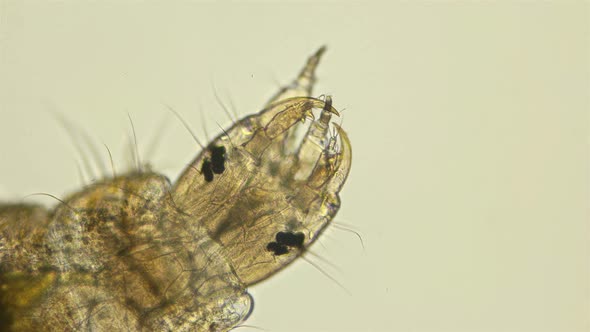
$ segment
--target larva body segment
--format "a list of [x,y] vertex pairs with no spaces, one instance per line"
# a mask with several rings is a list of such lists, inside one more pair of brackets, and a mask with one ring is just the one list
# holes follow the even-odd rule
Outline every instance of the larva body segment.
[[[208,144],[173,185],[163,176],[156,173],[136,171],[91,185],[68,197],[52,211],[36,205],[0,204],[0,328],[10,331],[51,330],[60,331],[226,331],[243,322],[251,312],[253,302],[245,287],[269,277],[304,253],[332,220],[340,206],[339,192],[350,170],[351,149],[347,134],[335,124],[340,148],[333,144],[335,137],[328,138],[331,115],[338,115],[329,96],[323,100],[309,97],[315,81],[314,71],[325,48],[321,48],[308,62],[294,83],[278,92],[261,112],[245,117]],[[313,119],[302,139],[298,133],[308,117]],[[312,110],[320,111],[316,121]]]
[[[163,176],[153,173],[134,173],[95,184],[70,197],[55,209],[41,237],[43,245],[35,250],[35,255],[43,258],[34,262],[31,255],[23,254],[19,260],[28,262],[23,269],[2,272],[2,304],[11,315],[7,323],[13,331],[38,331],[47,329],[57,331],[205,331],[214,325],[216,330],[230,329],[248,316],[252,300],[226,260],[222,247],[210,238],[202,226],[185,227],[188,216],[170,203],[170,183]],[[21,224],[12,222],[4,213],[2,218],[3,234],[5,229],[18,229]],[[10,252],[19,252],[17,239],[3,243]],[[33,295],[30,290],[40,287],[44,290]],[[20,286],[25,280],[28,284],[24,288]]]

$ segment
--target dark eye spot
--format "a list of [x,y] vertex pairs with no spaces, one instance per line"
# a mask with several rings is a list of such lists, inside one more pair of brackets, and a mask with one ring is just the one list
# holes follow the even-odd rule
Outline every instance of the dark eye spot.
[[221,174],[225,171],[226,149],[224,146],[214,146],[209,149],[211,154],[211,170],[216,174]]
[[214,177],[213,172],[211,168],[211,162],[209,159],[205,159],[202,164],[201,169],[201,173],[203,174],[205,181],[210,182],[212,182]]
[[208,148],[210,153],[210,158],[206,157],[203,161],[200,171],[203,175],[206,182],[212,182],[214,178],[214,174],[222,174],[225,170],[226,152],[226,148],[223,146],[213,146]]
[[301,232],[294,233],[292,232],[278,232],[275,237],[276,237],[276,242],[283,245],[288,246],[286,247],[302,248],[303,246],[304,241],[305,237],[303,233]]
[[276,256],[284,255],[285,254],[289,252],[289,251],[288,247],[282,244],[280,244],[276,242],[271,242],[267,244],[266,249],[271,252]]
[[276,256],[283,255],[289,252],[291,248],[296,248],[300,249],[303,248],[303,244],[305,239],[305,235],[301,232],[294,233],[292,232],[278,232],[275,236],[276,242],[271,242],[266,245],[266,250],[272,252]]

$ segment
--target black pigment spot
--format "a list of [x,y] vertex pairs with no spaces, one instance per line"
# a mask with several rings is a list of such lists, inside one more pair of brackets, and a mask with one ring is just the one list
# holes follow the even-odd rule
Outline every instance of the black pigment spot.
[[222,174],[225,170],[225,166],[226,148],[223,146],[214,146],[210,148],[209,148],[211,155],[211,168],[214,174]]
[[267,244],[266,249],[271,252],[276,256],[283,255],[289,252],[291,248],[295,248],[302,249],[305,237],[302,232],[292,233],[294,232],[278,232],[275,236],[276,242],[271,242]]
[[226,152],[226,148],[223,146],[213,146],[208,148],[210,153],[210,157],[206,157],[203,161],[200,172],[203,174],[205,181],[212,182],[214,178],[214,174],[222,174],[225,170]]
[[214,177],[213,172],[211,168],[211,163],[209,159],[205,159],[202,164],[201,171],[202,175],[203,174],[205,181],[210,182],[212,182]]
[[278,232],[275,237],[276,237],[276,242],[289,247],[302,248],[305,237],[303,233],[301,232],[294,233],[292,232]]
[[274,255],[277,256],[285,254],[289,252],[289,250],[287,246],[280,244],[276,242],[269,242],[266,247],[267,251],[273,252]]

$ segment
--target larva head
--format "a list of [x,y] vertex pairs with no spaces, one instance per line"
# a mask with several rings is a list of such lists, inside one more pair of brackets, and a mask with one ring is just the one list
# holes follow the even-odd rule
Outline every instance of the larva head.
[[[174,204],[193,217],[191,223],[206,227],[211,237],[221,244],[235,271],[243,283],[250,285],[268,277],[288,264],[305,251],[317,238],[333,218],[340,207],[339,193],[347,177],[351,163],[351,147],[346,133],[338,126],[330,123],[331,116],[339,113],[332,107],[330,96],[323,100],[307,97],[296,97],[283,100],[272,104],[260,112],[242,119],[216,139],[194,161],[181,176],[174,189]],[[300,134],[307,118],[313,118],[302,138]],[[329,137],[330,124],[336,128],[339,138]],[[224,161],[223,172],[208,169]],[[321,111],[316,121],[313,114],[313,109]],[[340,144],[334,144],[333,139],[338,139]]]

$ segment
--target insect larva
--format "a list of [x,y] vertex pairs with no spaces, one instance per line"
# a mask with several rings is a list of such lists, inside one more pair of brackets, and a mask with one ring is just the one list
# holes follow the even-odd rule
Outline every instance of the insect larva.
[[[253,301],[246,288],[268,278],[302,255],[331,222],[340,206],[339,193],[349,173],[351,162],[351,147],[346,133],[337,125],[329,123],[332,115],[338,115],[329,96],[323,100],[310,97],[315,80],[314,72],[325,48],[321,48],[311,57],[293,84],[280,90],[260,112],[244,117],[211,141],[172,185],[163,175],[140,168],[112,178],[105,178],[68,196],[52,210],[33,204],[1,204],[0,209],[0,325],[2,330],[17,331],[49,330],[62,331],[226,331],[243,322],[252,310]],[[302,140],[296,139],[307,118],[312,119]],[[331,127],[337,132],[340,148],[336,150]],[[312,110],[320,111],[319,119],[315,119]]]

